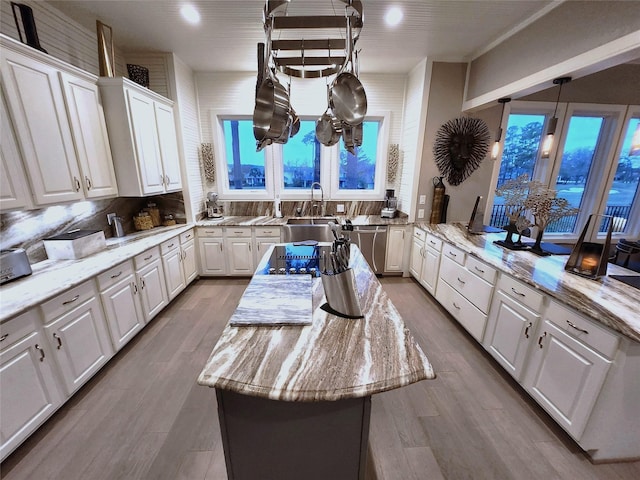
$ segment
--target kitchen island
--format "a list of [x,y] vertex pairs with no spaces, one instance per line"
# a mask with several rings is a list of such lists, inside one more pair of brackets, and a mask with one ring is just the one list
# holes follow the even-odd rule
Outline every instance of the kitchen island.
[[[237,326],[227,325],[198,379],[198,384],[216,389],[219,415],[229,478],[327,479],[364,478],[368,433],[371,395],[435,377],[432,367],[357,248],[352,246],[351,267],[354,271],[363,319],[346,319],[329,313],[321,308],[326,303],[320,278],[314,278],[311,293],[313,298],[311,324],[306,326]],[[255,272],[263,271],[270,255],[268,251]]]

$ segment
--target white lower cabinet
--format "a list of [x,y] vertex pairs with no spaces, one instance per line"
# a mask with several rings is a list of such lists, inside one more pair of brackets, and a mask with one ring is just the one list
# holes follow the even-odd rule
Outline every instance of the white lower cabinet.
[[182,253],[182,267],[184,272],[186,285],[189,285],[198,275],[198,268],[196,258],[195,235],[195,229],[188,230],[190,231],[185,232],[180,235],[180,242]]
[[41,305],[44,322],[44,330],[48,345],[55,357],[68,395],[72,394],[101,368],[113,354],[113,350],[102,309],[93,279],[92,279],[46,302]]
[[5,458],[62,404],[64,395],[58,388],[52,351],[44,337],[41,328],[42,323],[38,310],[34,309],[0,324],[0,400],[0,461]]
[[269,248],[275,244],[280,243],[281,239],[281,234],[280,227],[256,227],[254,233],[255,240],[254,243],[255,248],[253,249],[255,254],[254,260],[254,264],[256,267]]
[[612,362],[611,357],[615,354],[618,344],[618,337],[572,311],[552,301],[537,332],[536,345],[532,350],[524,382],[524,386],[529,393],[568,433],[578,440],[583,432]]
[[231,275],[238,275],[249,276],[253,274],[255,268],[253,259],[252,242],[253,244],[251,227],[228,227],[225,232],[224,241],[224,249],[227,256],[229,269],[228,273]]
[[137,283],[141,297],[144,317],[147,323],[158,314],[169,302],[168,297],[164,271],[161,259],[159,247],[154,247],[141,254],[137,255],[134,259],[134,264],[136,272]]
[[223,231],[223,227],[201,227],[197,229],[200,274],[203,275],[214,276],[227,274],[224,252]]
[[442,242],[431,234],[427,234],[425,241],[425,245],[422,254],[423,258],[421,271],[418,280],[425,288],[429,293],[435,296],[439,273]]
[[114,349],[119,350],[145,326],[145,320],[142,311],[140,296],[132,261],[127,261],[99,275],[97,279],[101,298]]
[[405,226],[389,226],[387,234],[387,239],[384,272],[402,272],[404,264],[405,240]]
[[409,272],[415,279],[419,280],[421,275],[423,262],[423,253],[425,244],[426,234],[424,230],[414,227],[411,242],[411,246],[409,268]]
[[169,300],[171,300],[186,287],[186,282],[183,268],[182,267],[182,250],[181,250],[178,236],[161,244],[162,260]]
[[507,371],[517,380],[521,380],[526,360],[531,344],[535,342],[535,336],[541,316],[539,312],[526,307],[512,291],[512,287],[517,292],[527,292],[531,289],[503,275],[497,283],[497,291],[494,296],[488,318],[487,331],[484,338],[484,345],[487,350],[501,365]]

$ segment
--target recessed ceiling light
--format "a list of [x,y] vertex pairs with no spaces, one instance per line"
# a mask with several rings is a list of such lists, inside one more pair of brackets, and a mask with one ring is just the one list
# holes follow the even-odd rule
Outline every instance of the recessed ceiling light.
[[198,24],[200,21],[200,14],[193,5],[185,5],[179,10],[182,16],[188,23],[193,24]]
[[388,25],[393,27],[398,25],[401,21],[403,17],[403,11],[398,7],[390,7],[385,16],[385,20]]

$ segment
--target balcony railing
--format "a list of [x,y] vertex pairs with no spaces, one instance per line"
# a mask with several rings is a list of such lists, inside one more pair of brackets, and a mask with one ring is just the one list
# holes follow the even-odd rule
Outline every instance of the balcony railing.
[[[626,224],[629,218],[631,206],[627,205],[611,205],[606,207],[604,214],[613,217],[613,232],[624,232]],[[544,231],[548,233],[567,233],[575,231],[575,226],[577,219],[577,215],[564,217],[557,221],[550,223]],[[491,216],[490,222],[490,226],[501,227],[508,225],[509,221],[505,205],[494,205]],[[598,232],[606,232],[609,226],[610,218],[604,218]]]

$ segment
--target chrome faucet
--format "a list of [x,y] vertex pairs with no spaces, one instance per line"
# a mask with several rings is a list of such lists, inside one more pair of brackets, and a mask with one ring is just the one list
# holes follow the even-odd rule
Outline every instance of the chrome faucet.
[[312,201],[311,216],[314,217],[313,213],[316,208],[317,210],[317,204],[313,203],[314,201],[314,188],[316,185],[320,187],[321,193],[321,211],[320,216],[325,216],[325,210],[324,197],[322,185],[318,182],[313,182],[311,186],[311,203]]

